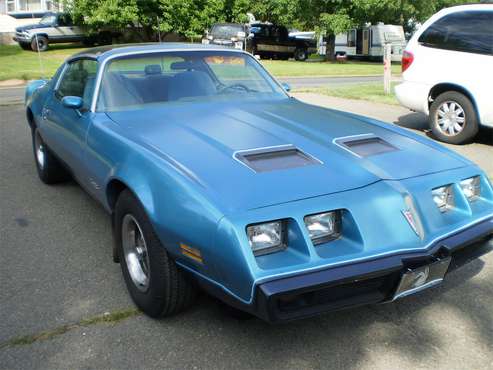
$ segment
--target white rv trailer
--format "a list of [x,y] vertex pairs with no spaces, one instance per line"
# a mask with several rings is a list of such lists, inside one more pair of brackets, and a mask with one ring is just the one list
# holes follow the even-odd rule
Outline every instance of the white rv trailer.
[[381,60],[383,56],[384,43],[391,43],[392,61],[396,61],[400,62],[402,58],[402,53],[406,46],[406,42],[403,27],[398,25],[386,25],[380,22],[379,24],[357,29],[352,29],[347,32],[336,35],[335,46],[335,51],[336,55],[345,55],[350,58],[375,59]]

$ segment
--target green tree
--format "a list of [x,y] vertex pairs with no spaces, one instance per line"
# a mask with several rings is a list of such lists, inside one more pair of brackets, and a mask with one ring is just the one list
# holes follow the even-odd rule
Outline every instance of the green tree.
[[213,23],[225,21],[225,16],[223,12],[224,6],[224,0],[160,0],[161,16],[159,26],[159,30],[165,32],[174,32],[192,39],[200,37],[205,29],[208,29]]

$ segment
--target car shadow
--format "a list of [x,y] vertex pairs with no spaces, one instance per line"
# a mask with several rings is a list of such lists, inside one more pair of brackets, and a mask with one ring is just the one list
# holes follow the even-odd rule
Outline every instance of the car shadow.
[[[412,112],[401,116],[393,123],[401,127],[419,131],[423,132],[427,136],[432,139],[436,140],[431,131],[429,127],[428,121],[428,117],[422,113]],[[491,128],[481,127],[477,135],[473,140],[474,143],[489,145],[493,146],[493,129]]]

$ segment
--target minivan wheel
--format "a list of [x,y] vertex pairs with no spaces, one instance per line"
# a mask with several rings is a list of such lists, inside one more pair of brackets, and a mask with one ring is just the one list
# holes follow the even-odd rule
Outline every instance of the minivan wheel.
[[430,127],[435,137],[441,141],[452,144],[461,144],[469,141],[478,133],[478,119],[473,105],[469,98],[459,92],[453,91],[449,91],[439,95],[434,101],[431,106],[429,115]]
[[43,52],[47,50],[48,48],[48,41],[47,37],[43,36],[35,36],[32,38],[31,45],[31,49],[34,51],[38,51]]
[[191,305],[196,295],[196,289],[194,284],[176,264],[163,246],[155,233],[144,208],[130,190],[124,190],[119,197],[115,208],[114,231],[114,236],[123,276],[129,293],[137,307],[150,317],[159,317],[168,316],[179,312]]

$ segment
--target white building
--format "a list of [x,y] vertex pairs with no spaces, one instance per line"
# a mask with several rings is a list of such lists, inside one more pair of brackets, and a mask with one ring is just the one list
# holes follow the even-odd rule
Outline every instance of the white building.
[[8,44],[13,43],[12,38],[15,32],[16,27],[28,24],[37,23],[42,16],[47,12],[54,11],[52,12],[60,11],[62,7],[61,2],[56,0],[0,0],[0,44]]
[[59,1],[55,0],[0,0],[0,14],[18,15],[36,13],[41,13],[49,11],[58,11],[60,7]]

